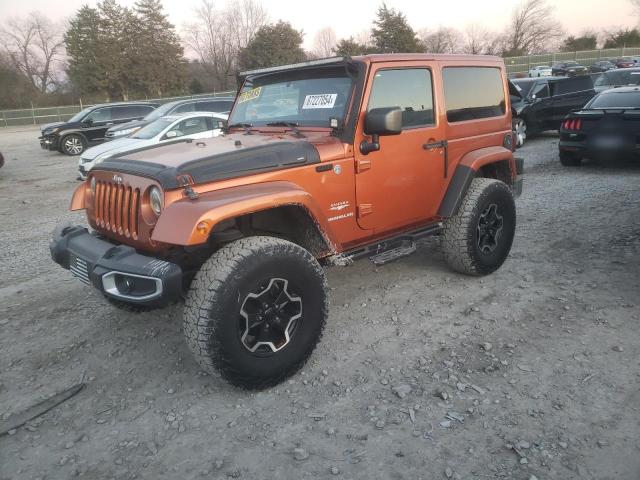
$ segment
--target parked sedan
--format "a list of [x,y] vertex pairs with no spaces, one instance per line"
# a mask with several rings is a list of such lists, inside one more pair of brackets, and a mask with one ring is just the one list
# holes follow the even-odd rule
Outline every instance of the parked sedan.
[[163,116],[192,112],[200,112],[229,113],[234,101],[234,97],[200,97],[198,98],[180,100],[169,102],[162,105],[142,119],[129,122],[112,127],[107,132],[105,136],[107,141],[127,136]]
[[152,111],[157,108],[158,104],[146,102],[120,102],[116,103],[94,105],[83,110],[65,122],[42,125],[41,129],[40,144],[43,149],[57,150],[68,155],[79,155],[87,148],[103,142],[105,138],[105,133],[110,126],[142,118]]
[[552,68],[549,66],[533,66],[529,71],[529,77],[540,77],[551,76],[552,74]]
[[605,60],[601,61],[599,61],[592,64],[589,68],[589,72],[592,73],[600,73],[608,71],[617,68],[615,64],[614,65],[611,61]]
[[634,67],[637,65],[632,57],[622,57],[611,61],[615,64],[616,68],[629,68]]
[[589,72],[585,66],[581,65],[574,61],[563,62],[554,64],[552,68],[552,76],[574,76],[585,75]]
[[636,68],[616,69],[605,72],[594,81],[594,87],[596,92],[598,93],[608,89],[623,86],[640,85],[640,67],[634,67]]
[[199,139],[210,138],[220,135],[228,115],[209,112],[194,112],[179,115],[165,116],[158,119],[137,131],[131,136],[114,140],[86,150],[79,161],[79,179],[86,179],[87,173],[97,164],[110,157],[136,149],[156,146],[171,141],[182,141],[190,139]]
[[640,148],[638,142],[638,132],[640,132],[640,87],[621,87],[614,89],[606,90],[595,97],[582,109],[568,115],[561,126],[559,147],[560,161],[564,166],[579,166],[583,158],[606,159],[625,157],[640,158]]

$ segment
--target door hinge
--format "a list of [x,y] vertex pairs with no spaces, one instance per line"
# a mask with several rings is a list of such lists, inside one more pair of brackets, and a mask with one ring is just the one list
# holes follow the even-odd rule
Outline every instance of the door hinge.
[[358,159],[356,165],[356,173],[360,173],[364,171],[369,170],[371,167],[371,162],[370,160]]
[[372,204],[359,204],[357,208],[358,219],[359,218],[361,218],[365,216],[369,215],[373,213],[373,209]]

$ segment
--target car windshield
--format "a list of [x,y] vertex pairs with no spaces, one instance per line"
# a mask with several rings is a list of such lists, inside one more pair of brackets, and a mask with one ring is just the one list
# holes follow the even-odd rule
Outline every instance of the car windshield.
[[170,119],[161,118],[147,125],[136,132],[131,138],[142,139],[150,139],[154,137],[160,133],[174,121]]
[[640,70],[628,70],[624,71],[618,70],[611,70],[613,71],[608,71],[596,79],[595,86],[607,86],[636,85],[640,84]]
[[526,98],[531,90],[535,82],[526,80],[522,81],[520,81],[514,80],[513,82],[516,86],[521,94],[522,98]]
[[262,76],[247,80],[241,90],[229,119],[229,126],[240,125],[262,126],[272,124],[281,124],[291,123],[299,126],[311,126],[328,127],[332,126],[332,119],[342,123],[352,91],[353,81],[347,74],[344,67],[327,67],[319,69],[306,70]]
[[640,91],[620,92],[621,91],[610,90],[595,97],[586,108],[593,109],[624,108],[640,108]]
[[175,106],[175,102],[170,102],[160,106],[145,116],[143,120],[150,122],[154,121],[161,117],[165,115]]
[[94,109],[90,108],[86,108],[73,116],[67,121],[70,122],[76,122],[80,121]]

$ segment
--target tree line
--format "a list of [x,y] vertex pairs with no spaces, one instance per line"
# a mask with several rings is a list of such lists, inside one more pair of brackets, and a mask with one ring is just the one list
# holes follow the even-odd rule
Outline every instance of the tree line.
[[[382,3],[378,8],[371,28],[347,38],[338,39],[331,26],[316,32],[310,51],[303,49],[304,33],[285,21],[271,21],[260,0],[231,0],[221,8],[211,0],[203,0],[194,10],[191,22],[181,26],[180,33],[168,19],[159,0],[137,0],[133,7],[122,6],[115,0],[101,0],[95,7],[83,5],[66,25],[56,24],[37,12],[24,18],[6,20],[0,26],[0,108],[23,106],[35,101],[41,105],[78,97],[93,101],[155,97],[236,88],[238,71],[337,55],[350,56],[373,53],[412,52],[487,54],[514,56],[561,50],[565,51],[640,46],[640,32],[635,28],[600,33],[588,31],[568,36],[548,0],[521,0],[513,9],[503,31],[492,31],[479,24],[472,24],[461,30],[445,26],[414,30],[403,13]],[[640,17],[640,0],[629,0],[636,8]]]

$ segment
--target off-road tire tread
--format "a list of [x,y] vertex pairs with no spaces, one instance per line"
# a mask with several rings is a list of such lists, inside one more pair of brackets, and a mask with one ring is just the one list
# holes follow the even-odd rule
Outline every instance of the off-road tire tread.
[[274,237],[260,236],[243,238],[226,245],[212,255],[202,266],[193,279],[186,298],[183,319],[184,335],[188,346],[198,362],[208,373],[218,372],[227,380],[238,387],[250,390],[259,390],[278,384],[304,365],[322,337],[328,311],[327,295],[322,310],[322,324],[315,342],[294,366],[276,376],[261,379],[241,374],[223,355],[216,332],[216,319],[215,310],[216,306],[215,297],[227,280],[233,276],[242,261],[253,255],[274,252],[300,256],[313,267],[323,283],[323,289],[327,292],[327,284],[323,269],[315,258],[306,250],[292,242]]
[[485,275],[493,271],[479,264],[475,261],[473,253],[474,245],[474,239],[469,237],[469,223],[475,220],[481,197],[485,191],[495,185],[499,185],[511,195],[509,187],[503,182],[490,178],[474,178],[456,214],[445,221],[443,227],[442,244],[445,260],[450,267],[457,272],[473,276]]

